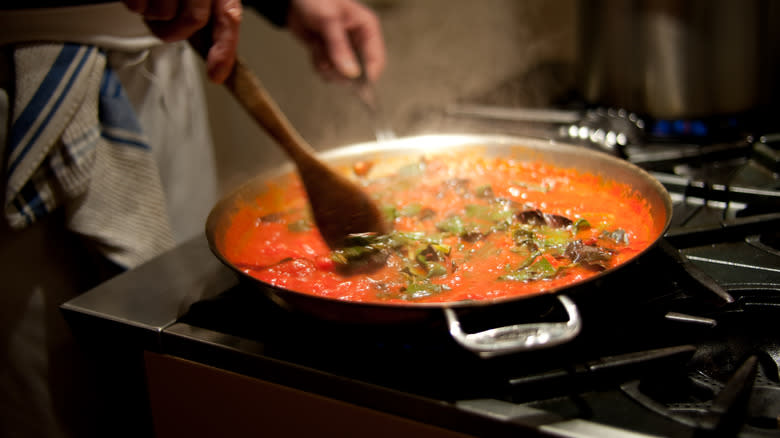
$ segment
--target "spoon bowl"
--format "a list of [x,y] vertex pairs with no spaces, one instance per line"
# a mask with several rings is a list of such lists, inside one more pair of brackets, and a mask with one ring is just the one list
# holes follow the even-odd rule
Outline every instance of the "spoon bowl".
[[313,149],[294,128],[262,85],[259,79],[243,60],[238,59],[224,85],[237,100],[258,123],[285,151],[296,166],[307,194],[314,220],[325,242],[333,249],[342,247],[347,237],[352,234],[365,233],[387,234],[389,228],[384,216],[369,195],[350,179],[331,168],[317,157]]

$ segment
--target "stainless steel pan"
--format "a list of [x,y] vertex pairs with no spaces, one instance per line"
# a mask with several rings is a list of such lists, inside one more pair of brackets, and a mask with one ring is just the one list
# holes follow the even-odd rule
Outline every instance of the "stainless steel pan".
[[[264,190],[268,181],[291,171],[293,166],[288,166],[258,175],[218,202],[209,215],[206,226],[206,234],[211,250],[225,264],[236,272],[242,280],[266,294],[280,305],[324,319],[361,324],[388,324],[430,318],[434,313],[446,317],[450,335],[464,347],[480,355],[489,356],[553,346],[567,342],[577,336],[581,327],[581,319],[575,303],[566,295],[574,292],[583,282],[542,293],[553,294],[568,313],[568,321],[557,323],[538,323],[504,326],[476,333],[463,333],[457,312],[484,306],[497,306],[529,298],[525,296],[496,300],[438,303],[402,304],[374,304],[330,299],[284,289],[267,284],[245,274],[224,257],[223,236],[232,213],[243,200],[251,200]],[[397,163],[419,159],[421,154],[439,151],[476,150],[488,156],[510,157],[516,159],[541,160],[554,165],[600,174],[610,179],[630,185],[649,202],[653,219],[654,244],[660,239],[669,225],[672,209],[670,196],[657,180],[641,169],[627,162],[590,149],[543,140],[503,136],[465,135],[460,134],[407,137],[376,143],[357,144],[327,151],[320,155],[331,165],[345,168],[358,161],[390,162]],[[586,281],[609,275],[616,267],[604,271]]]

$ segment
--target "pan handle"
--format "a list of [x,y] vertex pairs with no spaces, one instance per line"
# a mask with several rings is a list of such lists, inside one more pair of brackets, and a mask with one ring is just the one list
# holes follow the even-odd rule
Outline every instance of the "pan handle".
[[450,334],[463,347],[483,357],[492,357],[511,353],[528,351],[555,346],[569,341],[578,335],[581,329],[581,319],[576,304],[568,297],[563,295],[556,296],[566,311],[569,319],[565,322],[520,324],[495,328],[475,333],[464,333],[454,309],[448,307],[443,309],[447,320]]

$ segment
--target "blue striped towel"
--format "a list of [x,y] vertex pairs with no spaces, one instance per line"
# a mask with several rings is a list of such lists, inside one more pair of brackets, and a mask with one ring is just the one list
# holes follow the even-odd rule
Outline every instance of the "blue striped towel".
[[76,44],[49,43],[18,46],[14,49],[15,89],[11,126],[9,132],[7,152],[5,214],[11,228],[22,229],[59,208],[63,208],[68,228],[84,237],[108,258],[121,266],[131,268],[172,247],[173,243],[158,169],[131,105],[115,73],[107,67],[105,55],[95,47]]

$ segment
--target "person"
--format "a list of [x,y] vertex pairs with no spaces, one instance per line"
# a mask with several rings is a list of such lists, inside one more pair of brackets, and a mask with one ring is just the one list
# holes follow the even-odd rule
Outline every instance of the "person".
[[[0,13],[0,154],[3,158],[3,220],[0,226],[0,297],[0,437],[86,437],[106,434],[95,417],[101,410],[88,369],[57,306],[110,277],[139,265],[201,232],[205,218],[217,197],[216,172],[198,58],[185,40],[202,31],[212,40],[204,62],[209,81],[224,82],[235,61],[244,6],[254,8],[276,26],[285,27],[309,50],[313,67],[326,81],[357,76],[361,72],[353,50],[361,52],[369,79],[376,80],[385,68],[385,49],[379,20],[371,9],[355,0],[267,0],[242,3],[238,0],[30,0],[23,2],[3,2]],[[122,435],[120,426],[111,435]]]

